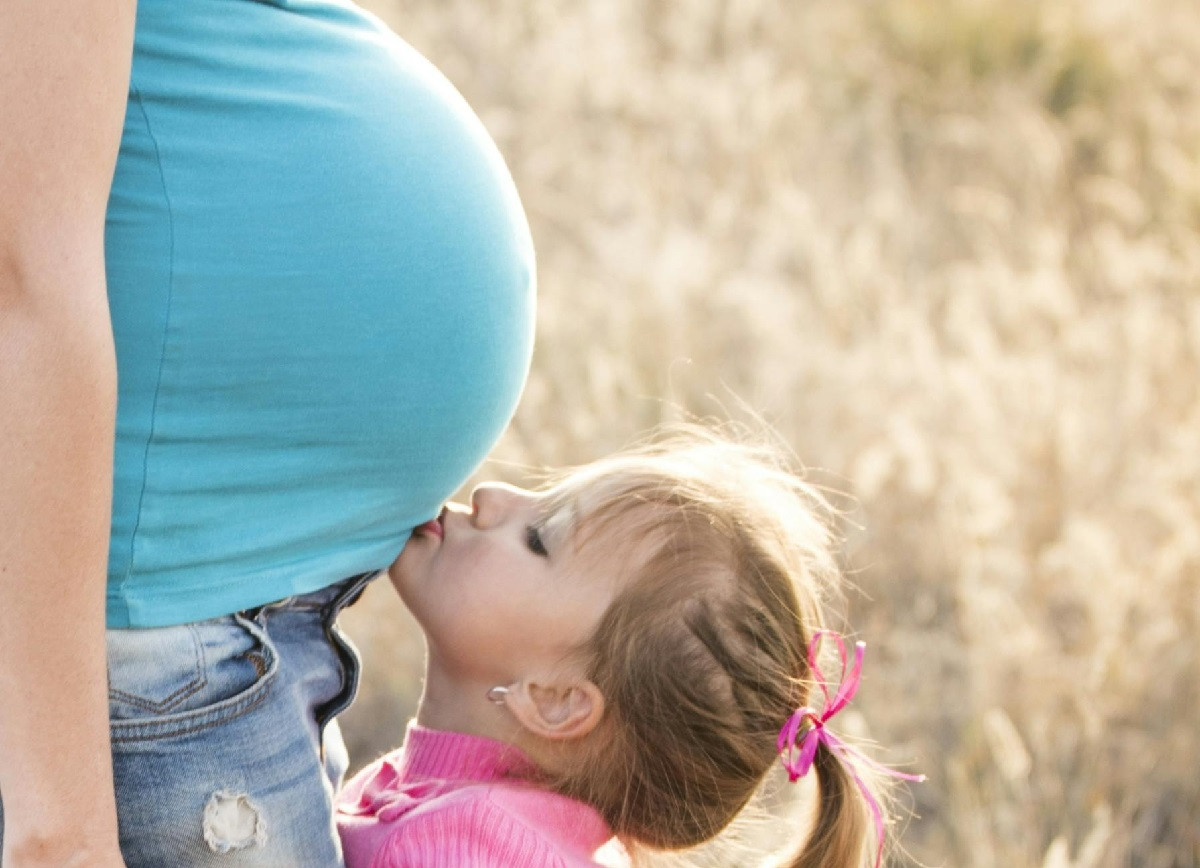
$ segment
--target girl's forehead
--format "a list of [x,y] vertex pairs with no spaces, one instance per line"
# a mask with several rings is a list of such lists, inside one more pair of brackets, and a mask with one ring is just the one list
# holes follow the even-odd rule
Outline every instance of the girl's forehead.
[[596,480],[588,480],[581,484],[568,484],[558,487],[549,493],[543,526],[548,540],[557,542],[561,550],[576,560],[632,562],[642,560],[661,540],[665,525],[662,521],[661,506],[647,502],[635,492],[598,484]]
[[568,478],[547,491],[544,511],[543,526],[552,534],[558,535],[560,539],[571,539],[578,543],[585,537],[604,527],[617,523],[621,513],[625,511],[626,505],[615,501],[611,490],[596,479],[576,479]]
[[545,490],[550,501],[570,509],[579,520],[598,512],[607,514],[623,511],[638,499],[639,486],[625,474],[611,468],[589,467],[569,474]]
[[578,501],[574,497],[549,492],[547,496],[540,527],[542,538],[551,551],[560,550],[572,545],[579,522],[580,516]]

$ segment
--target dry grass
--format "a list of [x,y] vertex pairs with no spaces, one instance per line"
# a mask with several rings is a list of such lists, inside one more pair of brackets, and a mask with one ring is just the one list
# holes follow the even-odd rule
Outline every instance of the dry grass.
[[[444,70],[479,112],[507,157],[529,213],[540,258],[540,326],[534,370],[516,422],[484,476],[520,479],[519,465],[576,462],[603,454],[681,408],[707,414],[732,394],[763,414],[808,462],[858,502],[846,549],[857,587],[849,620],[871,648],[865,687],[856,703],[889,758],[919,766],[932,780],[911,790],[916,815],[902,835],[910,859],[947,866],[1197,866],[1200,861],[1200,167],[1200,15],[1193,0],[833,0],[821,4],[783,0],[580,0],[375,2],[371,6]],[[381,587],[348,620],[370,660],[363,697],[344,725],[358,763],[397,741],[416,692],[420,641]]]

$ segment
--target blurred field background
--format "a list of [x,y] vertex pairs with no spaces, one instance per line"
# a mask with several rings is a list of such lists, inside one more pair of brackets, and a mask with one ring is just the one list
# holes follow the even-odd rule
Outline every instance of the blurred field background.
[[[480,114],[509,162],[529,215],[539,256],[539,337],[531,379],[512,430],[480,477],[522,481],[522,466],[577,463],[607,452],[683,409],[705,415],[742,400],[775,427],[822,480],[854,497],[845,552],[854,583],[848,619],[870,650],[856,710],[887,759],[931,776],[911,789],[898,864],[1064,868],[1200,866],[1200,9],[1194,0],[679,0],[489,0],[373,0],[367,4],[446,73]],[[342,720],[356,767],[398,742],[419,691],[421,641],[388,589],[379,585],[344,620],[368,660],[362,697]]]

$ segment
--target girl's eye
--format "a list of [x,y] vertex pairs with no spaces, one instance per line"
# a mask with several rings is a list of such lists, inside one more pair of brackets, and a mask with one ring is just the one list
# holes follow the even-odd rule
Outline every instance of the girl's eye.
[[541,557],[547,557],[548,553],[541,536],[540,528],[531,525],[526,528],[526,540],[527,546],[531,552]]

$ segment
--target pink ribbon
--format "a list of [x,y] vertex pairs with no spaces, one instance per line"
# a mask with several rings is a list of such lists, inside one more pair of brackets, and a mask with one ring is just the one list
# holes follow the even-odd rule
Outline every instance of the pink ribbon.
[[[845,642],[839,633],[823,630],[815,633],[808,647],[808,661],[824,699],[824,708],[819,714],[811,707],[802,707],[793,712],[781,730],[777,742],[777,749],[790,781],[794,782],[808,773],[813,764],[818,747],[822,743],[841,758],[868,803],[874,819],[878,842],[875,863],[876,868],[880,865],[885,837],[882,811],[876,799],[855,768],[857,764],[862,764],[877,772],[910,781],[925,781],[925,775],[909,775],[881,765],[846,743],[825,727],[825,723],[845,707],[858,690],[865,652],[865,643],[860,641],[855,644],[854,660],[848,674]],[[827,634],[835,640],[841,665],[841,671],[836,692],[830,697],[829,683],[818,665],[817,658],[821,640]],[[801,729],[807,722],[808,727],[801,736]]]

